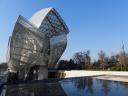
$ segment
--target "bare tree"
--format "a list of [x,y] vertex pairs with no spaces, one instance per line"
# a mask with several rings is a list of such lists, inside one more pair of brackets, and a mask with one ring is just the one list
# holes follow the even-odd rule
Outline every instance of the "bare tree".
[[91,61],[91,57],[88,55],[90,55],[90,51],[88,49],[87,51],[79,52],[75,53],[73,57],[73,59],[76,64],[80,64],[84,70],[86,68],[89,69],[90,67]]
[[121,51],[119,54],[119,63],[121,67],[122,72],[124,70],[125,72],[125,69],[128,65],[128,53],[124,52],[126,51]]
[[75,63],[81,65],[83,68],[83,66],[85,62],[85,58],[86,56],[85,52],[78,52],[74,54],[73,59]]
[[107,63],[105,58],[106,58],[105,52],[102,50],[98,53],[99,57],[100,65],[103,69],[104,71],[106,64]]
[[91,67],[91,62],[90,51],[88,51],[90,50],[86,51],[85,63],[85,67],[86,69],[90,69]]
[[125,56],[125,61],[127,67],[128,65],[128,53],[126,53]]

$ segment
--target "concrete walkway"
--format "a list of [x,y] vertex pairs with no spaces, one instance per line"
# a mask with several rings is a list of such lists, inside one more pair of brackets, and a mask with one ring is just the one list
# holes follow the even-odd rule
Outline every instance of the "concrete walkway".
[[73,70],[69,71],[64,71],[65,77],[65,78],[76,77],[81,77],[90,76],[97,79],[112,80],[117,81],[128,82],[128,71],[93,71],[79,70]]
[[93,78],[106,80],[118,81],[123,82],[128,82],[128,76],[124,76],[112,75],[102,75],[100,76],[95,76],[91,78]]

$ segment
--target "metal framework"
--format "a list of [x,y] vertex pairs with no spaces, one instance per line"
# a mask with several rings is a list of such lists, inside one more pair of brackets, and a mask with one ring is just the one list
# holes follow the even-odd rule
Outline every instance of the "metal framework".
[[21,16],[19,16],[17,20],[11,37],[10,38],[9,42],[8,55],[8,65],[11,72],[17,72],[22,69],[24,69],[23,70],[25,74],[27,73],[29,68],[35,65],[43,66],[47,67],[51,67],[53,68],[63,53],[66,47],[67,43],[67,34],[69,31],[66,25],[60,16],[54,8],[46,8],[39,11],[35,14],[28,20],[27,20]]

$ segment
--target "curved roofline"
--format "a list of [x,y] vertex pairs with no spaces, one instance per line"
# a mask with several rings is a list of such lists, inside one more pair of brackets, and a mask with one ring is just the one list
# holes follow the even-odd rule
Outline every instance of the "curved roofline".
[[41,24],[47,15],[53,8],[51,7],[47,8],[46,8],[39,11],[34,14],[29,20],[32,24],[33,24],[38,28],[39,28]]
[[41,24],[47,16],[51,11],[55,14],[58,19],[62,24],[67,31],[68,34],[69,30],[66,24],[59,14],[54,8],[50,7],[48,8],[46,8],[39,11],[32,16],[29,20],[30,22],[38,28],[39,28]]

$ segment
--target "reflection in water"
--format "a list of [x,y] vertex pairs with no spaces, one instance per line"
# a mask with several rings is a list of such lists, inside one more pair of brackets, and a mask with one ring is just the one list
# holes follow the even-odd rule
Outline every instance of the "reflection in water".
[[109,87],[110,81],[108,81],[104,80],[103,82],[102,80],[102,91],[104,92],[104,96],[109,96],[110,86]]
[[43,81],[36,83],[28,84],[10,85],[8,85],[4,88],[7,89],[3,91],[3,94],[5,93],[6,95],[0,95],[1,96],[128,96],[128,83],[117,82],[104,80],[100,80],[89,77],[82,77],[78,78],[66,79],[53,82],[41,82]]
[[73,79],[72,81],[77,89],[80,91],[81,90],[85,90],[85,88],[87,92],[91,94],[93,94],[93,87],[92,89],[93,85],[93,81],[92,78],[76,78],[78,79]]
[[75,79],[72,80],[76,88],[79,90],[85,89],[85,88],[87,84],[86,80],[87,81],[86,79],[88,78],[81,78],[77,79],[79,78]]
[[[104,80],[100,80],[89,77],[81,77],[79,78],[74,78],[66,80],[61,81],[61,84],[64,90],[67,95],[68,96],[115,96],[113,95],[118,96],[128,96],[128,83],[126,84],[121,82],[117,82]],[[67,83],[64,83],[65,82]]]
[[6,92],[6,96],[66,96],[64,92],[59,83],[37,83],[35,84],[29,84],[15,85],[8,85],[6,89],[7,89]]
[[91,94],[93,94],[93,82],[92,78],[88,78],[87,89],[87,91]]

